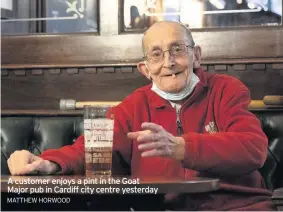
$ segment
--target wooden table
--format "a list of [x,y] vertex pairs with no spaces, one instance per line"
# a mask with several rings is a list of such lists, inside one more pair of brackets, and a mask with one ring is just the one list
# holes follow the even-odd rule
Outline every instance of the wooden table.
[[[153,178],[138,179],[127,177],[103,178],[90,178],[83,176],[5,176],[1,175],[2,210],[42,210],[42,206],[46,210],[77,210],[81,211],[88,210],[128,210],[133,207],[136,210],[165,210],[164,207],[165,194],[171,193],[191,193],[194,195],[217,190],[219,187],[219,180],[206,178],[191,178],[186,180],[178,178],[161,178],[163,177]],[[48,198],[55,199],[66,199],[71,201],[67,204],[52,204],[51,203],[37,204],[42,199],[47,200]],[[26,205],[18,199],[32,201],[33,197],[37,202],[36,204],[30,203]],[[70,183],[70,185],[66,184],[60,184],[60,182]],[[105,192],[101,193],[103,189],[109,189]],[[9,202],[16,200],[15,204]],[[18,195],[17,191],[22,191]],[[130,181],[134,184],[129,184]]]
[[184,193],[197,193],[213,191],[217,190],[219,187],[219,179],[201,178],[191,178],[186,180],[178,178],[144,178],[146,179],[138,178],[123,177],[105,178],[98,177],[92,178],[81,176],[6,176],[1,175],[1,192],[16,193],[14,192],[20,191],[20,193],[37,193],[80,194],[147,194]]
[[275,189],[273,193],[272,199],[274,204],[276,205],[277,209],[277,210],[282,211],[283,211],[283,187],[280,188],[276,189]]

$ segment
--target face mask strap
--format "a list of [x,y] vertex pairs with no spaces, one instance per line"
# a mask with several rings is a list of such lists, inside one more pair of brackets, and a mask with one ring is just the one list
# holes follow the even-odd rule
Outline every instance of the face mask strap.
[[152,80],[150,70],[147,64],[147,61],[144,61],[144,63],[146,67],[148,70],[149,74],[147,76],[148,79],[151,80]]

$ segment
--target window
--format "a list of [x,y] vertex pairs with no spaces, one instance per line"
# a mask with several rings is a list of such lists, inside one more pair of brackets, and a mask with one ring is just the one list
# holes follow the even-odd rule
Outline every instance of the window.
[[1,16],[1,31],[3,35],[27,34],[36,33],[47,33],[51,34],[64,33],[89,32],[97,32],[97,0],[6,0],[10,7],[8,8],[11,13],[11,15],[7,17]]
[[124,0],[124,27],[126,31],[137,29],[146,29],[154,23],[158,21],[168,20],[181,22],[185,25],[190,26],[190,28],[215,28],[241,26],[253,26],[260,25],[258,26],[281,25],[282,23],[282,0]]

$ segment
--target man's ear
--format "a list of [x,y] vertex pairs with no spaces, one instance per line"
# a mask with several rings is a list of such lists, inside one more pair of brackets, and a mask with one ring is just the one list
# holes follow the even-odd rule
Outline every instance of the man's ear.
[[194,55],[193,64],[193,68],[199,68],[201,63],[201,47],[198,45],[194,47]]
[[147,67],[144,61],[143,62],[139,62],[137,65],[138,70],[147,78],[150,80],[151,80],[150,72]]

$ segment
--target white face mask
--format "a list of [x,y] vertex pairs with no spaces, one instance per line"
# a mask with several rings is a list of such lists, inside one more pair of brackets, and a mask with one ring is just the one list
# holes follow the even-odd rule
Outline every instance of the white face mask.
[[192,75],[191,80],[188,80],[186,85],[184,89],[181,91],[177,93],[171,93],[160,90],[154,82],[153,83],[151,90],[158,94],[161,97],[167,100],[172,101],[177,101],[182,100],[191,94],[194,89],[200,80],[199,79],[193,72]]

